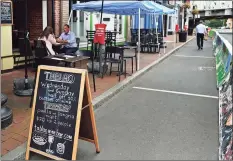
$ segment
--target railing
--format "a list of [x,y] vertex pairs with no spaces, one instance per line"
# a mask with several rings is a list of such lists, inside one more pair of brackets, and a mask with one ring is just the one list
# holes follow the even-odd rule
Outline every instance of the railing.
[[209,35],[213,38],[213,51],[216,58],[216,70],[217,86],[219,90],[219,160],[232,160],[232,151],[231,149],[233,145],[232,132],[232,89],[233,91],[232,83],[233,78],[232,59],[232,45],[216,31],[211,31]]

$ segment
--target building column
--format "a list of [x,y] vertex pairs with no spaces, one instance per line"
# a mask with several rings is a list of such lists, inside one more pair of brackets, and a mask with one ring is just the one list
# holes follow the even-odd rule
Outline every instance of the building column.
[[42,0],[42,18],[43,24],[43,28],[44,30],[47,25],[48,20],[47,19],[47,0]]

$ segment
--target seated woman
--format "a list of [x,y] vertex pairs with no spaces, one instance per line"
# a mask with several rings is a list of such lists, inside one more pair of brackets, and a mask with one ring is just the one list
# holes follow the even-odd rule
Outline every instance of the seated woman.
[[42,40],[45,41],[47,49],[48,49],[48,55],[56,55],[56,52],[53,50],[52,45],[55,44],[53,45],[57,44],[53,31],[53,28],[49,26],[47,26],[44,30],[40,36],[38,40]]

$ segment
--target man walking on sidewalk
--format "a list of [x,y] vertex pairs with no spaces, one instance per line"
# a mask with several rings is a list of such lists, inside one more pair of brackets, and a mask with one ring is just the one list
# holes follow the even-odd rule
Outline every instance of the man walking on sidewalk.
[[196,27],[197,41],[198,50],[203,49],[203,41],[205,34],[207,34],[205,25],[202,24],[202,21],[200,21],[198,25]]

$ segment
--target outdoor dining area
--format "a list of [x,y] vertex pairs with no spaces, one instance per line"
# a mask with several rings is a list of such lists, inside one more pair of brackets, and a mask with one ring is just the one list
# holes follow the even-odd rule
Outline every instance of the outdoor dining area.
[[[118,80],[119,82],[123,74],[125,76],[133,74],[135,67],[136,71],[140,69],[140,53],[160,53],[160,48],[164,48],[166,47],[163,36],[164,32],[158,33],[158,29],[156,16],[166,14],[171,14],[175,11],[151,1],[140,1],[136,2],[132,1],[107,1],[103,3],[100,1],[91,1],[91,2],[76,4],[73,5],[68,24],[71,26],[73,21],[71,21],[73,10],[78,10],[88,12],[97,12],[101,11],[103,13],[123,15],[132,16],[149,15],[153,17],[155,22],[151,22],[155,28],[150,30],[140,28],[140,20],[138,20],[138,29],[131,29],[131,42],[126,42],[121,45],[117,45],[116,40],[118,32],[112,31],[105,31],[104,37],[105,43],[104,44],[100,44],[93,42],[97,31],[86,31],[87,46],[86,50],[79,49],[80,38],[76,38],[77,48],[77,52],[66,54],[59,52],[60,48],[64,45],[61,43],[57,43],[53,45],[53,49],[56,53],[55,55],[50,53],[46,46],[46,43],[42,40],[29,40],[24,34],[24,38],[19,38],[19,51],[21,56],[25,56],[25,79],[27,79],[27,57],[33,57],[34,63],[34,68],[36,69],[38,65],[42,65],[61,66],[75,68],[77,63],[87,60],[87,69],[92,74],[94,89],[96,92],[96,87],[95,76],[101,77],[103,79],[108,70],[110,75],[114,72],[117,72]],[[15,85],[15,94],[19,96],[21,92],[27,91],[28,95],[32,95],[32,90],[18,89],[22,86]],[[126,61],[131,60],[131,73],[126,72],[127,65]],[[132,50],[133,54],[125,54],[125,50]],[[117,65],[117,71],[112,69],[116,67],[115,64]],[[33,85],[26,85],[28,86],[33,87]],[[125,10],[121,10],[123,6]],[[100,22],[102,24],[102,17]]]
[[[131,41],[129,42],[117,43],[117,36],[118,32],[112,31],[104,31],[104,44],[99,44],[94,42],[96,31],[86,31],[86,38],[87,44],[86,48],[80,48],[80,38],[76,38],[77,48],[76,52],[68,54],[61,53],[60,50],[64,44],[60,43],[53,45],[53,49],[56,53],[55,55],[51,54],[43,40],[29,40],[27,32],[21,34],[17,41],[19,49],[20,56],[25,58],[25,70],[16,70],[12,77],[5,75],[2,79],[6,82],[12,82],[13,78],[13,85],[6,85],[2,92],[8,97],[13,97],[14,100],[23,99],[22,103],[31,108],[31,97],[33,94],[37,68],[40,65],[59,66],[71,68],[83,68],[88,70],[94,97],[98,96],[118,83],[127,77],[132,75],[137,71],[145,67],[160,57],[160,55],[165,54],[165,48],[169,51],[172,47],[165,43],[163,32],[158,32],[158,27],[154,21],[155,27],[152,29],[144,29],[140,27],[140,22],[139,20],[138,29],[131,29]],[[130,16],[151,15],[156,16],[175,12],[173,10],[150,1],[105,1],[102,7],[101,1],[94,1],[92,2],[82,3],[73,5],[70,17],[72,16],[72,10],[78,10],[88,12],[98,12],[102,11],[104,13]],[[9,93],[7,88],[13,88],[13,94]],[[8,112],[11,120],[12,122],[12,111]],[[16,106],[16,103],[9,102],[10,106]],[[72,27],[72,21],[69,20],[68,24]],[[159,52],[162,47],[164,52]],[[121,10],[123,6],[125,10]],[[20,97],[18,96],[28,96],[26,97]],[[8,127],[11,123],[7,123]]]

